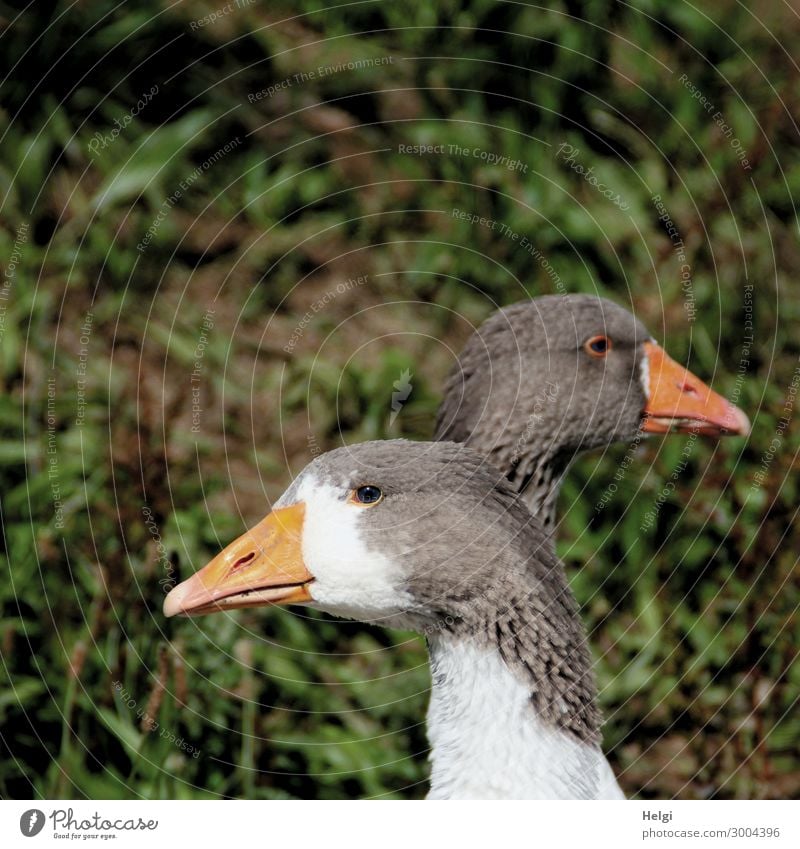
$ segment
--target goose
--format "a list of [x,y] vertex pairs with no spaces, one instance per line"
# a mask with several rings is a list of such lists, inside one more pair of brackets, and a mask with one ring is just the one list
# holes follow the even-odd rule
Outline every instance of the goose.
[[164,601],[165,616],[196,615],[267,605],[307,605],[340,617],[416,631],[428,639],[433,685],[426,724],[431,750],[430,799],[624,799],[599,743],[601,721],[585,634],[561,564],[552,552],[547,533],[494,466],[464,444],[390,440],[339,448],[317,457],[298,476],[262,521],[228,546],[205,567],[172,590]]
[[433,439],[465,443],[480,453],[505,474],[511,486],[548,528],[553,529],[560,484],[572,459],[581,451],[637,439],[640,433],[692,432],[708,436],[747,435],[750,429],[749,417],[668,356],[636,317],[611,301],[590,295],[569,294],[544,296],[509,306],[492,314],[471,336],[446,380]]

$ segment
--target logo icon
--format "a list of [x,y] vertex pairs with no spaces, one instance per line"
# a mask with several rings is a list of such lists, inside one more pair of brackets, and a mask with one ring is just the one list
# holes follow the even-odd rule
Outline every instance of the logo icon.
[[40,809],[30,809],[22,814],[20,821],[20,829],[23,835],[30,837],[36,836],[43,829],[45,822],[45,815]]
[[391,408],[390,425],[394,423],[405,402],[409,397],[412,391],[411,377],[413,376],[409,370],[405,369],[401,374],[399,379],[393,383],[394,391],[391,398]]

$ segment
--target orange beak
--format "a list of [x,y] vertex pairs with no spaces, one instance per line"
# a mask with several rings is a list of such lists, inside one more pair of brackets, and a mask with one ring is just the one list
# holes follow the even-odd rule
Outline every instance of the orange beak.
[[174,588],[166,597],[163,608],[165,616],[202,614],[247,607],[308,602],[311,598],[308,588],[313,579],[304,562],[302,554],[302,534],[305,508],[302,502],[288,507],[276,509],[257,525],[229,545],[207,565],[191,577]]
[[643,430],[652,433],[691,432],[712,436],[733,435],[747,435],[750,431],[750,420],[741,410],[718,394],[668,356],[664,350],[654,342],[645,342],[644,346],[649,365],[649,395],[644,411]]

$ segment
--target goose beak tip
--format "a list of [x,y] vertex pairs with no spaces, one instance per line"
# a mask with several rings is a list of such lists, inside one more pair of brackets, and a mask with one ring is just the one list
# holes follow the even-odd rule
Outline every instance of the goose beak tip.
[[644,344],[647,367],[646,391],[647,395],[643,426],[644,431],[654,433],[693,432],[713,437],[749,435],[751,427],[749,418],[741,409],[715,392],[692,373],[675,361],[656,343],[651,341]]
[[731,403],[731,417],[733,421],[733,425],[728,431],[734,435],[746,437],[750,435],[752,428],[749,417],[739,408]]
[[187,588],[185,584],[180,584],[172,589],[165,598],[163,604],[163,610],[164,616],[168,618],[173,617],[183,612],[183,603],[187,592]]

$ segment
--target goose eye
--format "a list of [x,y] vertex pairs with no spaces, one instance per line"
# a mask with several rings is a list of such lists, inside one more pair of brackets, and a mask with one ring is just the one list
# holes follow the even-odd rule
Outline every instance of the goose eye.
[[598,335],[587,340],[584,347],[588,354],[596,358],[605,357],[612,346],[611,338],[603,335]]
[[357,503],[362,505],[371,506],[382,500],[383,496],[381,489],[372,485],[364,485],[354,490],[352,496],[353,500]]

